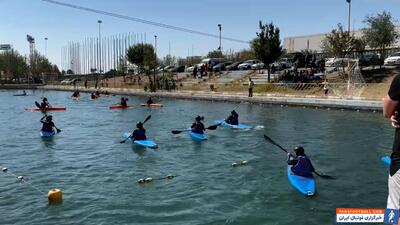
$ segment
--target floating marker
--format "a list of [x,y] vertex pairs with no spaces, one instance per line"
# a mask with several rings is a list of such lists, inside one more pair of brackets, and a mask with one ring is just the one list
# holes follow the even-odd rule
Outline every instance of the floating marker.
[[19,180],[23,180],[25,178],[22,176],[18,176],[17,179]]
[[9,169],[5,167],[3,168],[2,169],[3,172],[7,172],[8,170]]
[[231,165],[234,167],[247,165],[248,163],[248,161],[246,160],[242,160],[244,161],[240,161],[232,163]]
[[60,189],[54,188],[56,189],[51,189],[48,193],[48,200],[51,205],[51,203],[58,204],[62,202],[62,191]]

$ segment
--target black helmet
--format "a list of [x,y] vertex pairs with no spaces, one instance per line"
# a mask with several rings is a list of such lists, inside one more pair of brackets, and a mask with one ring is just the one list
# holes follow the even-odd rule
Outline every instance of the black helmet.
[[232,111],[231,112],[232,115],[234,115],[238,113],[234,110]]
[[46,116],[46,120],[49,121],[53,120],[52,119],[52,115],[48,115],[50,116]]
[[202,118],[199,116],[198,116],[194,119],[199,122],[199,120],[200,122]]
[[49,100],[45,97],[44,96],[43,101],[47,101]]
[[297,156],[304,156],[305,155],[304,150],[304,148],[300,146],[298,146],[294,148],[294,152],[295,152]]
[[136,127],[139,128],[143,128],[143,123],[141,122],[137,122]]

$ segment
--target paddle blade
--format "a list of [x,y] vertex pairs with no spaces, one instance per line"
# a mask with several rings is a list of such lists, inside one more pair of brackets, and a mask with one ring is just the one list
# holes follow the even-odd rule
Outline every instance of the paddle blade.
[[183,132],[183,131],[174,130],[170,132],[174,134],[179,134]]
[[121,144],[126,142],[127,139],[120,141]]
[[57,129],[57,133],[60,133],[61,131],[62,130],[57,128],[56,131]]
[[218,124],[210,126],[206,129],[209,130],[216,130],[218,126]]
[[321,174],[317,172],[314,172],[316,175],[322,178],[329,179],[336,179],[334,177],[329,175]]
[[37,101],[36,102],[35,100],[35,104],[40,110],[41,106]]

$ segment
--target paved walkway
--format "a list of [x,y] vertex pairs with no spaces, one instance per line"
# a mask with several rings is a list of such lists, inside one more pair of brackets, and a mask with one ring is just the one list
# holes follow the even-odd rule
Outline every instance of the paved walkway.
[[[204,91],[173,91],[169,92],[165,91],[159,91],[155,93],[145,92],[143,90],[120,88],[103,88],[102,91],[108,90],[107,91],[114,94],[122,94],[142,96],[155,96],[169,98],[174,98],[196,100],[224,101],[235,102],[243,102],[265,104],[289,105],[296,106],[319,107],[344,109],[382,111],[382,101],[378,101],[359,99],[342,99],[330,97],[326,98],[323,98],[315,96],[276,96],[269,94],[256,94],[251,98],[247,97],[247,93],[231,93]],[[56,90],[65,91],[72,91],[75,89],[71,86],[60,86],[46,85],[48,86],[38,87],[38,89]],[[95,92],[94,88],[85,89],[83,88],[79,88],[80,91],[85,92]]]

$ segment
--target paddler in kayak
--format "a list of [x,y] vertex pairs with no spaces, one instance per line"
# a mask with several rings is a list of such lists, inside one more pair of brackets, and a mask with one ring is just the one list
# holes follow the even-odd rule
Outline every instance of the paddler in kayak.
[[197,116],[195,119],[195,121],[192,125],[191,127],[191,131],[194,133],[200,134],[204,134],[205,128],[204,123],[203,125],[204,117]]
[[146,103],[148,105],[154,104],[154,102],[151,97],[149,97]]
[[126,98],[122,97],[120,102],[120,106],[121,105],[125,107],[127,107],[127,104],[128,98]]
[[294,154],[292,153],[288,153],[288,159],[287,161],[288,165],[292,165],[291,169],[293,173],[299,176],[310,177],[311,177],[313,172],[315,172],[315,170],[309,158],[305,155],[304,148],[302,147],[296,147],[294,150]]
[[52,120],[52,116],[50,115],[44,115],[46,116],[42,117],[40,121],[43,125],[41,131],[46,132],[54,132],[53,128],[55,128],[57,131],[58,132],[62,131],[56,127]]
[[93,100],[99,98],[94,94],[96,93],[91,93],[91,99]]
[[41,100],[43,101],[39,104],[38,102],[35,102],[36,106],[40,109],[45,109],[50,107],[50,103],[49,103],[47,98],[45,97]]
[[78,90],[74,91],[74,93],[72,95],[73,98],[79,98],[80,96],[80,94]]
[[225,121],[227,124],[234,125],[239,125],[239,115],[234,109],[231,113],[231,115],[229,115]]
[[133,131],[131,136],[133,140],[146,140],[147,138],[145,134],[146,134],[146,131],[144,127],[143,128],[143,124],[142,122],[138,122],[136,125],[137,129],[136,129]]

